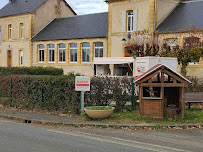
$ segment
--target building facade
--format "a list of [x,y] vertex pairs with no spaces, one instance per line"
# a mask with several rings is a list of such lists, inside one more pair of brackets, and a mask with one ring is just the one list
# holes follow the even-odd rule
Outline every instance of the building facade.
[[48,24],[55,18],[62,17],[74,16],[76,14],[66,2],[62,0],[39,0],[35,1],[15,0],[10,0],[6,6],[0,10],[0,52],[1,56],[0,61],[0,66],[9,67],[32,66],[33,62],[33,55],[32,57],[33,46],[31,40],[33,36],[39,32]]
[[[104,58],[103,62],[105,62],[105,58],[119,58],[126,57],[125,50],[125,44],[122,43],[122,39],[128,42],[137,40],[141,43],[154,43],[154,33],[158,31],[158,35],[156,39],[160,46],[165,42],[172,48],[178,45],[182,47],[188,43],[190,37],[196,38],[199,44],[203,42],[202,30],[203,26],[202,16],[203,1],[187,2],[182,2],[178,0],[105,0],[109,7],[109,11],[105,13],[101,13],[77,16],[65,0],[41,0],[24,2],[24,0],[13,0],[0,11],[0,66],[51,66],[64,69],[65,74],[72,72],[91,76],[95,75],[95,68],[100,69],[106,69],[107,72],[101,74],[111,74],[115,72],[115,66],[122,70],[131,65],[120,65],[114,65],[108,62],[109,66],[94,64],[94,60],[100,58]],[[191,63],[188,67],[188,76],[202,75],[203,71],[203,61],[196,64]],[[199,30],[191,33],[191,25]]]

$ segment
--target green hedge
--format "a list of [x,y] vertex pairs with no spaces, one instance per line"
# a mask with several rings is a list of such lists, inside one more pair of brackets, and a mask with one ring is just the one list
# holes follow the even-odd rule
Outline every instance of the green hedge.
[[[73,76],[19,76],[17,75],[15,76],[0,77],[0,104],[9,105],[9,103],[6,104],[4,100],[4,103],[2,100],[10,98],[10,84],[11,78],[13,83],[12,93],[13,97],[13,106],[17,107],[21,107],[25,109],[35,109],[66,113],[74,113],[78,114],[80,110],[80,92],[75,92],[75,80]],[[122,111],[127,101],[131,101],[131,82],[127,79],[122,79],[100,78],[92,78],[91,81],[91,91],[85,93],[85,106],[109,106],[112,101],[115,103],[115,111]],[[43,93],[43,101],[42,98],[42,91]]]
[[61,69],[50,67],[0,67],[0,76],[15,75],[50,75],[54,76],[63,75],[63,70]]

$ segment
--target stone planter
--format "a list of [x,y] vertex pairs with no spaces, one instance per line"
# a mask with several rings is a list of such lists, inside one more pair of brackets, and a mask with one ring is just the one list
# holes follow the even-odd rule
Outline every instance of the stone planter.
[[111,107],[111,109],[99,110],[91,110],[86,108],[88,107],[84,108],[85,111],[90,118],[97,119],[102,119],[110,117],[114,110],[114,107]]

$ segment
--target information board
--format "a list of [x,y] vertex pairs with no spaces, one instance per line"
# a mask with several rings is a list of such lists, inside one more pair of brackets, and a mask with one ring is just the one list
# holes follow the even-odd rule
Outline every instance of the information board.
[[136,76],[143,74],[145,71],[146,73],[147,67],[147,63],[145,62],[139,61],[137,62],[136,63]]
[[76,76],[75,79],[75,90],[78,91],[90,91],[90,77],[88,76]]

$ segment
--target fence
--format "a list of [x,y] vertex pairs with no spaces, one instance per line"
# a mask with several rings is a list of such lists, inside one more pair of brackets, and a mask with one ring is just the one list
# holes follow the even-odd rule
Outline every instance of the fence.
[[[36,109],[52,111],[56,111],[66,113],[79,113],[80,105],[80,93],[75,91],[75,83],[74,78],[66,76],[12,76],[5,77],[0,77],[0,104],[2,104],[10,106],[14,106],[19,108],[30,109]],[[115,104],[115,111],[122,111],[125,105],[128,101],[132,101],[132,108],[134,109],[135,105],[134,88],[134,83],[132,86],[132,79],[124,78],[91,78],[91,91],[85,93],[85,106],[95,106],[93,105],[107,106],[114,102]]]

